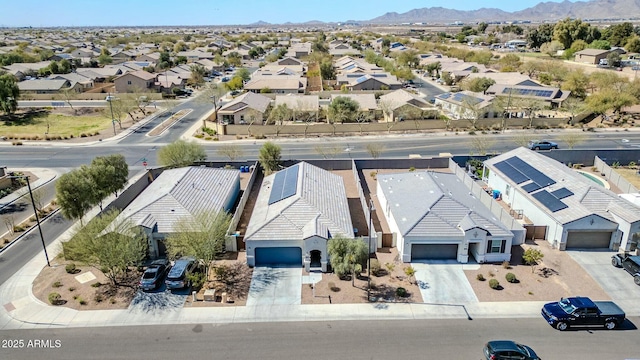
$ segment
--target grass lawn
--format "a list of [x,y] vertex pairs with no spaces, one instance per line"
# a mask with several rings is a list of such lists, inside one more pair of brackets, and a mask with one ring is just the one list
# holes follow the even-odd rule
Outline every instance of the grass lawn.
[[50,137],[78,137],[83,134],[90,135],[110,129],[112,125],[111,120],[99,112],[94,112],[78,116],[58,113],[52,113],[46,110],[38,110],[15,114],[11,116],[0,116],[0,136],[4,136],[10,139],[43,139],[47,130],[47,126],[49,126],[48,131]]

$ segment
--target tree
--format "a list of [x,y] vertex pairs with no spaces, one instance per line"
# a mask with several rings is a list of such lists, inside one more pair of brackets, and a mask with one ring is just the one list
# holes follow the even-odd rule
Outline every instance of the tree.
[[461,87],[462,89],[474,92],[479,92],[483,93],[491,86],[495,84],[495,80],[489,78],[483,77],[475,78],[470,80],[466,80],[462,82]]
[[314,147],[315,152],[322,156],[324,160],[325,159],[329,159],[334,158],[341,152],[341,148],[336,145],[331,146],[327,145],[318,145]]
[[533,128],[532,127],[533,120],[537,113],[539,111],[545,107],[545,102],[541,101],[534,98],[521,98],[518,102],[521,108],[526,111],[527,116],[529,119],[529,128]]
[[234,51],[232,52],[230,52],[227,56],[227,60],[230,65],[235,66],[240,66],[242,63],[242,57],[238,52]]
[[0,77],[0,107],[5,114],[10,114],[16,111],[17,107],[17,101],[20,95],[20,91],[14,76],[10,74],[2,74]]
[[336,72],[334,67],[331,61],[325,61],[321,63],[320,64],[320,70],[322,78],[322,79],[327,80],[335,80],[336,78]]
[[374,143],[368,143],[366,146],[367,151],[371,156],[372,158],[377,159],[381,156],[385,149],[385,145],[382,143],[376,142]]
[[562,89],[565,90],[571,91],[571,95],[572,95],[583,100],[586,96],[586,91],[589,84],[589,78],[582,69],[577,69],[568,73],[566,78],[562,85]]
[[530,132],[520,132],[514,137],[513,141],[517,146],[522,147],[527,147],[530,141],[534,140],[535,139],[535,135],[534,135]]
[[581,112],[585,109],[585,103],[581,100],[574,97],[569,97],[563,102],[562,103],[561,108],[566,111],[569,112],[570,116],[570,123],[572,123],[574,119],[575,115],[576,115]]
[[121,285],[119,281],[123,278],[130,266],[141,266],[148,253],[147,240],[142,232],[131,222],[119,217],[119,211],[110,210],[104,214],[95,218],[75,233],[71,240],[63,243],[63,253],[66,260],[77,261],[100,270],[110,281],[113,286]]
[[248,69],[245,68],[241,68],[237,70],[235,76],[239,77],[244,81],[248,81],[251,79],[251,75]]
[[366,260],[369,253],[367,248],[367,244],[363,241],[355,239],[349,239],[340,235],[334,237],[329,239],[327,245],[327,252],[331,261],[331,266],[338,277],[342,278],[348,274],[352,274],[352,285],[354,284],[356,272],[362,272],[362,265]]
[[484,33],[488,26],[489,25],[485,22],[480,22],[477,27],[477,32],[480,33]]
[[529,248],[524,251],[523,256],[522,256],[525,263],[525,264],[530,265],[532,269],[532,274],[535,270],[535,267],[538,263],[544,256],[544,255],[540,250],[532,248]]
[[533,48],[540,48],[542,44],[552,41],[554,24],[548,23],[540,25],[536,28],[529,31],[526,38],[530,47]]
[[502,56],[498,61],[498,63],[500,67],[500,71],[505,72],[511,72],[515,71],[519,68],[522,63],[519,56],[515,54],[509,54]]
[[111,64],[113,61],[112,57],[108,55],[104,54],[101,54],[98,58],[98,60],[99,64],[104,66],[105,65]]
[[285,104],[280,104],[273,108],[270,113],[267,120],[269,124],[274,124],[276,127],[276,136],[279,136],[280,131],[284,125],[284,122],[290,120],[292,117],[293,111]]
[[111,194],[117,195],[118,191],[122,190],[125,186],[128,180],[129,171],[127,162],[124,156],[119,154],[110,155],[97,157],[93,159],[90,166],[95,185],[104,194],[103,198]]
[[598,39],[592,37],[596,34],[589,30],[590,26],[588,23],[584,23],[579,19],[573,19],[567,18],[558,22],[557,22],[554,28],[554,40],[561,42],[565,49],[569,49],[575,40],[583,40],[588,43]]
[[560,42],[555,40],[554,41],[543,43],[540,47],[540,51],[547,54],[552,57],[558,56],[557,55],[558,51],[564,49],[564,45]]
[[243,79],[239,76],[234,76],[230,81],[226,82],[224,86],[229,90],[231,91],[235,90],[239,90],[243,88],[244,84]]
[[587,107],[593,112],[597,114],[604,114],[609,110],[613,110],[616,115],[620,116],[620,112],[623,107],[629,106],[635,104],[637,100],[634,96],[625,92],[619,92],[612,89],[604,89],[586,98]]
[[68,219],[79,219],[82,224],[82,219],[88,210],[96,204],[96,190],[95,185],[86,165],[83,165],[82,167],[62,175],[56,183],[56,197],[62,213]]
[[198,87],[204,84],[204,78],[207,72],[203,65],[197,64],[195,64],[190,67],[191,72],[191,76],[188,82],[194,86]]
[[635,53],[640,52],[640,37],[636,35],[634,35],[629,38],[625,46],[625,48],[628,52],[632,52]]
[[488,154],[491,149],[495,146],[496,140],[489,136],[484,135],[480,136],[476,136],[471,139],[471,144],[470,146],[473,152],[483,156]]
[[184,217],[178,220],[174,225],[175,231],[168,236],[165,241],[169,257],[174,258],[178,258],[182,256],[192,256],[204,263],[205,267],[205,274],[208,274],[208,270],[210,263],[220,255],[224,251],[226,235],[231,221],[231,215],[223,211],[210,211],[197,212],[192,218],[188,217]]
[[239,158],[243,156],[244,154],[243,150],[239,146],[231,144],[227,145],[223,145],[219,147],[217,151],[218,155],[228,157],[230,161],[234,161]]
[[585,141],[586,139],[584,133],[580,132],[565,132],[560,138],[566,143],[569,149],[572,149],[577,145]]
[[205,161],[207,157],[206,153],[203,147],[197,143],[184,141],[185,140],[178,140],[161,148],[157,153],[158,161],[161,166],[172,168],[189,166],[195,162],[201,161]]
[[330,119],[332,123],[340,122],[341,123],[349,122],[355,118],[359,110],[359,103],[351,98],[343,96],[336,96],[329,106],[328,113]]
[[259,149],[259,161],[264,170],[266,175],[270,174],[278,169],[281,159],[281,147],[273,142],[267,142]]

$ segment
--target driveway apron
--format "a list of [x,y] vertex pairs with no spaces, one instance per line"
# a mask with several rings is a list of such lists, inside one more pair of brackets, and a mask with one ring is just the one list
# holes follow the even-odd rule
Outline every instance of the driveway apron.
[[302,274],[302,268],[298,266],[291,267],[281,266],[283,267],[274,266],[272,267],[254,267],[249,293],[247,299],[247,306],[268,305],[292,305],[301,304]]
[[415,278],[419,287],[424,303],[447,304],[454,304],[477,303],[478,300],[468,280],[463,271],[463,267],[468,265],[461,264],[453,260],[426,260],[418,262],[412,262],[411,265],[416,271]]

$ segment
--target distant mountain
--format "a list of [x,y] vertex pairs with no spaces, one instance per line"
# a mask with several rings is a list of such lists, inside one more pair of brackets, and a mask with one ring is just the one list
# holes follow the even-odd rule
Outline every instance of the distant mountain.
[[640,18],[640,0],[598,0],[573,2],[566,0],[560,3],[552,2],[543,2],[533,7],[515,12],[508,12],[493,8],[485,8],[469,11],[456,10],[438,7],[415,9],[402,13],[391,12],[367,21],[372,23],[445,23],[459,21],[463,22],[523,20],[540,21],[549,20],[554,21],[569,17],[585,19],[619,19]]
[[271,25],[270,23],[263,21],[259,21],[249,24],[251,26],[267,26]]

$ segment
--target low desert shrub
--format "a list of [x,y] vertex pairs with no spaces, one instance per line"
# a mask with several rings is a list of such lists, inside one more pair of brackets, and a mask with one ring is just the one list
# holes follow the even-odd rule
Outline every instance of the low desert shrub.
[[70,292],[72,292],[76,290],[76,288],[74,287],[69,287],[68,290]]
[[380,262],[376,259],[371,259],[370,263],[371,267],[371,273],[375,275],[376,276],[378,276],[381,269],[381,267]]
[[329,282],[328,284],[328,288],[333,292],[339,292],[340,290],[340,288],[336,286],[334,282]]
[[484,274],[477,274],[476,279],[479,281],[484,281],[486,280],[483,275]]
[[59,281],[57,281],[53,283],[52,286],[54,288],[58,288],[63,286],[63,284]]
[[509,261],[505,261],[507,260],[503,261],[502,266],[505,269],[511,269],[511,267]]
[[97,288],[103,285],[99,282],[94,282],[96,283],[92,283],[91,286],[92,287]]
[[511,283],[517,283],[518,281],[518,280],[515,274],[508,272],[505,277],[508,282]]
[[398,287],[396,290],[396,295],[399,297],[405,297],[407,296],[407,292],[405,288],[401,287]]
[[500,285],[498,280],[496,279],[491,279],[489,282],[489,286],[493,289],[499,289]]
[[51,292],[50,294],[49,292],[48,299],[49,301],[52,305],[56,305],[60,304],[61,296],[59,293],[55,292]]
[[100,303],[104,300],[104,296],[101,294],[95,294],[94,299],[96,303]]
[[495,277],[495,274],[491,271],[489,271],[488,274],[490,277]]
[[386,264],[385,262],[385,266],[388,271],[391,272],[395,269],[395,265],[396,264],[387,262]]
[[70,263],[65,266],[65,271],[70,274],[72,274],[76,273],[76,265],[74,263]]
[[77,299],[79,304],[81,305],[85,305],[87,304],[86,300],[82,299],[84,298],[78,297]]

